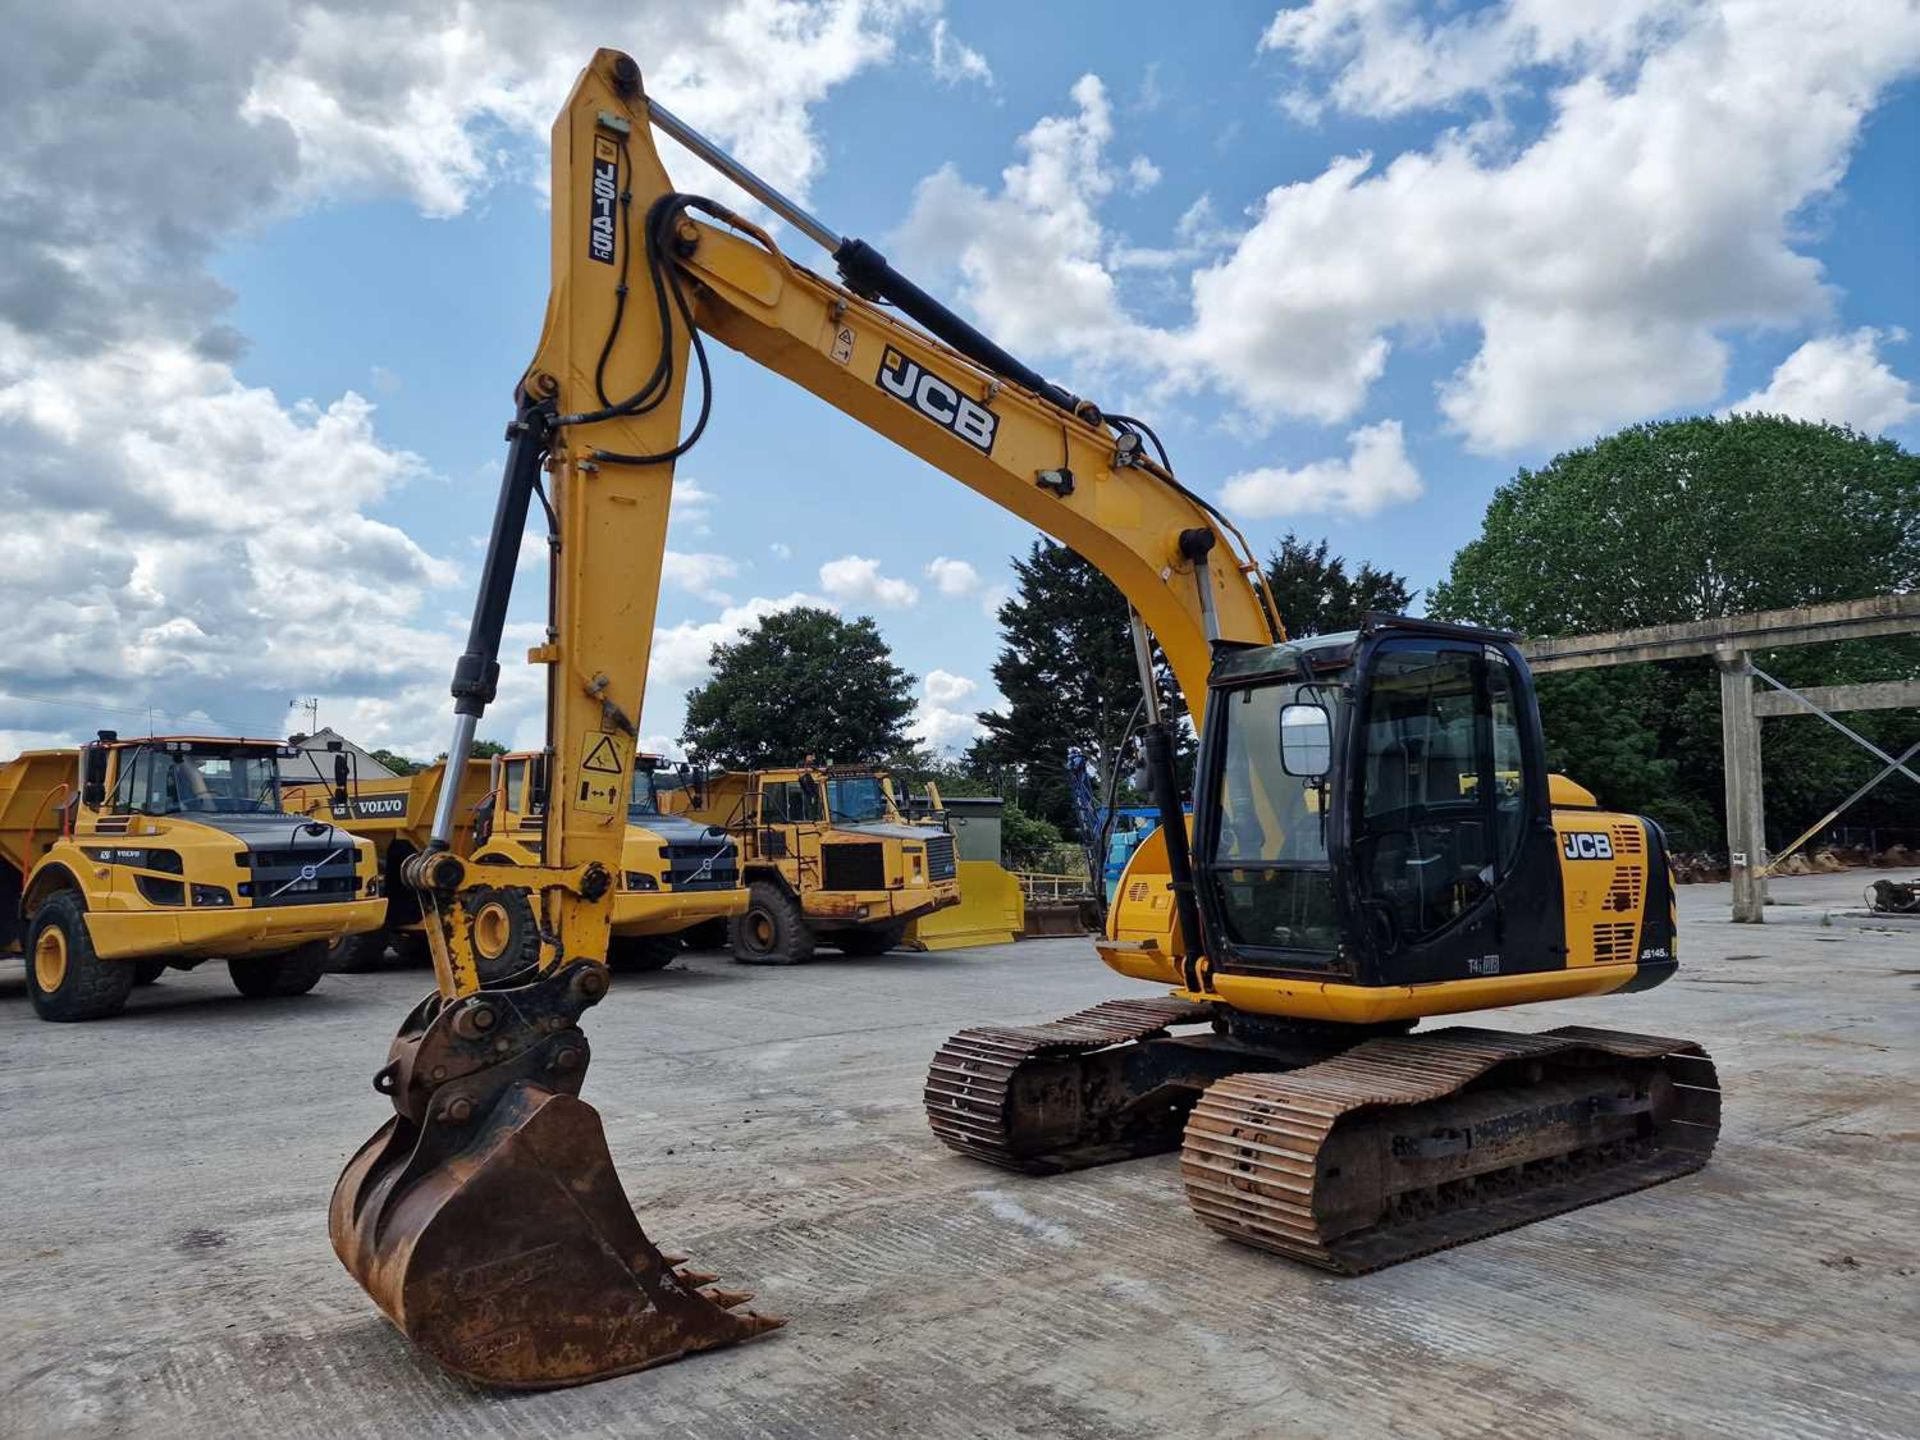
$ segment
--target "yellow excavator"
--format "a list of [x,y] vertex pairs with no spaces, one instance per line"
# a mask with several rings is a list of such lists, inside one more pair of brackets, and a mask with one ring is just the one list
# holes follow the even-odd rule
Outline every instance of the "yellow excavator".
[[[454,788],[444,786],[429,848],[407,865],[426,912],[437,986],[404,1020],[374,1084],[396,1112],[343,1171],[329,1213],[335,1251],[393,1322],[446,1367],[487,1384],[532,1388],[582,1383],[756,1336],[782,1323],[650,1244],[626,1198],[595,1111],[577,1098],[590,1055],[580,1017],[609,991],[606,958],[675,460],[698,441],[711,412],[706,337],[770,368],[1081,553],[1132,602],[1147,714],[1145,750],[1161,827],[1130,861],[1098,954],[1115,971],[1160,989],[1044,1025],[987,1025],[957,1034],[934,1058],[925,1093],[933,1131],[980,1161],[1042,1174],[1179,1146],[1189,1202],[1205,1223],[1238,1240],[1342,1272],[1366,1270],[1672,1178],[1706,1164],[1719,1126],[1718,1082],[1696,1043],[1578,1028],[1532,1033],[1413,1026],[1428,1016],[1653,987],[1675,970],[1673,893],[1658,829],[1548,775],[1529,672],[1508,634],[1381,616],[1354,633],[1289,642],[1246,542],[1214,507],[1179,481],[1151,429],[1052,385],[898,273],[872,246],[841,237],[648,98],[630,57],[602,49],[578,79],[552,132],[552,280],[544,332],[523,378],[476,613],[455,673],[450,766],[463,767],[499,674],[498,649],[522,530],[536,501],[553,543],[549,637],[528,659],[547,668],[551,779],[539,861],[479,872],[453,852]],[[671,185],[654,146],[657,126],[832,255],[839,281],[803,269],[748,217]],[[483,979],[467,894],[505,880],[536,897],[539,945],[523,968]],[[1190,834],[1149,661],[1158,640],[1201,736]],[[703,386],[696,418],[682,427],[690,361]]]

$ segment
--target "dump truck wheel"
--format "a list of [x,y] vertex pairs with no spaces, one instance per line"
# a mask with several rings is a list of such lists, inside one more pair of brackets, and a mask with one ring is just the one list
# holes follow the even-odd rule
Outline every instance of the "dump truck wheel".
[[95,952],[86,924],[84,907],[77,894],[62,890],[50,895],[35,911],[26,946],[26,970],[29,993],[35,1011],[42,1019],[60,1022],[84,1021],[111,1016],[122,1009],[137,979],[133,962],[102,960]]
[[161,959],[145,959],[132,962],[135,987],[145,986],[155,983],[168,968],[168,963]]
[[848,956],[861,957],[878,956],[896,948],[905,937],[906,923],[893,923],[840,932],[829,937],[829,941]]
[[539,927],[529,892],[521,887],[485,886],[473,890],[465,901],[469,916],[475,965],[482,983],[496,982],[537,962],[539,954]]
[[335,973],[353,973],[378,969],[384,962],[391,937],[385,929],[339,937],[330,944],[328,950],[328,969]]
[[728,919],[716,918],[696,925],[681,933],[678,938],[687,950],[706,951],[726,948],[730,942]]
[[608,962],[611,969],[629,973],[661,970],[681,953],[680,937],[676,936],[609,937]]
[[325,941],[314,941],[281,954],[255,957],[236,958],[228,962],[230,976],[235,987],[241,994],[250,998],[287,998],[305,994],[315,987],[327,969],[329,946]]
[[798,903],[787,892],[771,882],[759,881],[752,883],[748,910],[730,921],[732,952],[735,961],[746,964],[783,965],[801,963],[812,957],[815,940]]
[[390,937],[398,966],[405,969],[430,968],[433,962],[430,941],[423,930],[394,931]]

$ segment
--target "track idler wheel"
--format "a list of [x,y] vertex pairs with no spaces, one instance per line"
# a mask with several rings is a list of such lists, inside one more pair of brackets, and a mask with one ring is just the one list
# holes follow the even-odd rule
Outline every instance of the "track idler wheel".
[[576,1097],[587,1063],[586,1041],[574,1020],[608,988],[604,966],[579,961],[523,986],[482,992],[447,1005],[432,995],[408,1017],[376,1082],[399,1112],[351,1160],[335,1188],[329,1216],[331,1241],[342,1262],[400,1331],[451,1371],[485,1384],[511,1388],[552,1388],[606,1378],[754,1337],[785,1322],[742,1308],[751,1295],[711,1288],[712,1276],[683,1268],[651,1244],[625,1197],[596,1111]]

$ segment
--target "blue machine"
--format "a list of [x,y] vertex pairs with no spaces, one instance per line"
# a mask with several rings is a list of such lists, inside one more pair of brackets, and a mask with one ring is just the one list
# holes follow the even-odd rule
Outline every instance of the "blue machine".
[[1090,759],[1080,747],[1069,747],[1066,763],[1075,815],[1090,874],[1101,876],[1100,895],[1104,906],[1111,906],[1121,877],[1134,852],[1159,825],[1159,810],[1150,806],[1108,808],[1100,803]]

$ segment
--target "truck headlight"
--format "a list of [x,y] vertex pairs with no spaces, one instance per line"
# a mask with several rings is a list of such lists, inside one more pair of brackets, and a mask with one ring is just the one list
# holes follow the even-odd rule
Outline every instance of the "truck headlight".
[[195,883],[191,888],[192,904],[196,907],[231,907],[232,897],[228,889],[218,886]]

